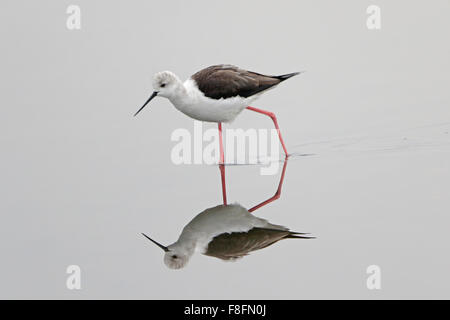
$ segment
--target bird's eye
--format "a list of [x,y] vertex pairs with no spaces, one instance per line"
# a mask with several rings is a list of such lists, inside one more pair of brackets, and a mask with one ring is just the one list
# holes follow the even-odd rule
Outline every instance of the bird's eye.
[[161,87],[163,88],[167,85],[164,83],[160,85],[162,86]]
[[173,259],[177,259],[178,258],[177,255],[173,255],[172,257]]

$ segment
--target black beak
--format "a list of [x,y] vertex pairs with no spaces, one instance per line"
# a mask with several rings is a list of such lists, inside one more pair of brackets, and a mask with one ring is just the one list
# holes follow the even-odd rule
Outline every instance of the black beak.
[[162,249],[166,252],[170,251],[169,250],[166,246],[164,246],[161,244],[155,241],[143,233],[142,234],[142,235],[151,241]]
[[157,97],[158,92],[156,91],[154,91],[147,101],[145,103],[134,115],[135,116],[151,101],[156,95]]

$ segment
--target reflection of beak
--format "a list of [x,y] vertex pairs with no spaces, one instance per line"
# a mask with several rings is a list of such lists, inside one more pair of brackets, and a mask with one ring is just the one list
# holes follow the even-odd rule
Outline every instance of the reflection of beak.
[[162,249],[166,252],[170,251],[169,250],[166,246],[164,246],[161,244],[152,239],[143,233],[142,234],[142,235],[151,241]]
[[135,116],[151,101],[156,95],[157,97],[158,92],[156,91],[154,91],[147,101],[145,103],[134,115]]

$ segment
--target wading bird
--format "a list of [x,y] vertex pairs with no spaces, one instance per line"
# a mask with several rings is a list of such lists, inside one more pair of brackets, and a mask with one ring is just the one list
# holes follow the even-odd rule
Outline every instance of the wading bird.
[[222,136],[222,123],[230,122],[236,118],[239,113],[246,109],[270,116],[273,121],[286,157],[288,157],[288,153],[280,131],[275,113],[248,106],[265,91],[273,88],[282,82],[298,74],[298,72],[275,76],[265,75],[241,69],[235,66],[222,64],[208,67],[194,74],[187,80],[183,82],[173,73],[169,71],[159,72],[153,77],[153,87],[154,91],[142,107],[136,112],[135,116],[156,96],[168,98],[175,108],[192,118],[201,121],[218,123],[220,150],[220,163],[224,164],[224,156]]

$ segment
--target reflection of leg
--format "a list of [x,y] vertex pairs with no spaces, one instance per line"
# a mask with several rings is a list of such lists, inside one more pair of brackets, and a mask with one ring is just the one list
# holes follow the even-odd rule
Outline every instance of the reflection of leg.
[[274,113],[260,109],[249,106],[248,105],[247,109],[253,111],[269,116],[273,121],[279,137],[279,139],[281,143],[286,157],[288,157],[289,156],[282,137],[277,121],[277,119]]
[[280,198],[281,192],[282,187],[286,170],[287,164],[287,159],[285,159],[283,167],[282,172],[279,183],[278,188],[275,194],[270,198],[264,201],[248,210],[250,212],[252,212],[268,204],[269,203],[274,201]]
[[221,174],[222,190],[223,200],[223,204],[226,205],[227,205],[226,185],[225,180],[225,166],[222,164],[220,164],[219,167]]
[[219,164],[224,164],[224,152],[223,145],[222,128],[222,124],[220,121],[218,124],[219,137],[220,153],[220,157]]

